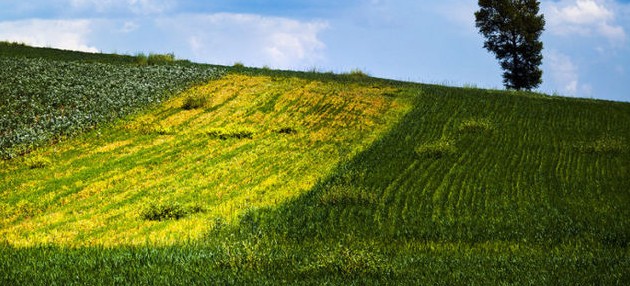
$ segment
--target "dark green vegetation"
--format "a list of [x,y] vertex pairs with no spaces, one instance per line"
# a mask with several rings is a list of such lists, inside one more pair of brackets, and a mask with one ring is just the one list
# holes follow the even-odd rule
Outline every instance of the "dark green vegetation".
[[[165,200],[139,208],[140,215],[117,214],[104,220],[113,225],[129,217],[131,223],[150,223],[154,233],[190,221],[208,226],[201,237],[167,245],[139,244],[135,246],[110,244],[81,246],[70,240],[31,244],[41,235],[64,231],[59,222],[36,228],[45,219],[41,212],[70,217],[68,224],[81,219],[80,212],[94,212],[97,217],[111,211],[133,209],[133,198],[110,195],[103,201],[108,210],[98,210],[98,203],[83,209],[55,205],[56,197],[66,194],[34,188],[34,192],[52,202],[46,209],[37,209],[37,200],[29,199],[28,187],[41,184],[31,174],[60,173],[64,162],[83,153],[59,145],[60,156],[43,149],[33,156],[5,161],[0,183],[25,189],[16,195],[9,188],[0,188],[0,202],[12,208],[12,217],[0,220],[4,242],[0,244],[0,285],[62,284],[314,284],[482,284],[570,284],[622,285],[630,279],[630,120],[630,104],[554,97],[527,93],[455,88],[402,83],[362,77],[256,70],[239,67],[239,72],[252,76],[232,76],[184,93],[157,109],[123,124],[139,136],[130,140],[147,144],[180,138],[191,141],[170,158],[194,155],[184,166],[165,162],[142,161],[145,155],[153,157],[162,149],[132,152],[138,149],[118,127],[99,130],[104,138],[92,133],[77,139],[77,144],[86,145],[92,140],[107,143],[92,156],[110,156],[131,171],[126,175],[144,174],[137,184],[149,177],[156,180],[176,170],[185,176],[178,185],[184,192],[155,191]],[[195,184],[195,172],[220,170],[215,167],[228,162],[241,162],[218,178],[216,184],[231,183],[233,188],[216,201],[203,206],[195,203],[215,186],[184,189]],[[390,108],[396,116],[381,111],[363,115],[354,104],[365,99],[364,109],[376,102],[397,103],[405,108]],[[242,198],[232,194],[245,193],[249,198],[235,220],[219,209],[221,204]],[[191,109],[183,109],[187,96],[209,94],[208,102]],[[299,194],[292,191],[305,173],[318,180]],[[280,177],[263,192],[249,192],[267,181],[267,166]],[[277,189],[290,198],[276,203],[256,203],[255,198],[264,201]],[[239,134],[252,129],[252,138],[212,138],[208,133]],[[33,237],[12,241],[6,237],[33,226]],[[112,180],[115,192],[129,191],[123,178]],[[301,167],[284,173],[273,166],[287,163]],[[89,171],[80,171],[85,184],[78,189],[88,189]],[[334,164],[329,170],[312,171],[325,163]],[[347,93],[353,100],[333,105]],[[135,162],[116,159],[130,153]],[[345,122],[336,114],[357,116]],[[371,128],[353,122],[377,122]],[[79,167],[88,165],[87,159],[76,159]],[[269,102],[286,102],[278,110]],[[376,138],[366,140],[377,126]],[[201,137],[188,129],[201,129]],[[168,144],[169,148],[180,148],[180,144]],[[179,197],[183,203],[166,200]],[[205,149],[209,154],[194,154]],[[290,119],[282,115],[292,111]],[[283,159],[269,163],[275,157]]]
[[137,65],[166,64],[174,63],[183,64],[191,64],[186,60],[176,60],[174,54],[159,54],[151,53],[148,55],[141,53],[134,56],[128,55],[93,53],[69,51],[51,48],[42,48],[32,47],[19,43],[4,42],[0,40],[0,57],[7,57],[34,58],[40,59],[42,58],[62,61],[97,63]]
[[198,213],[203,211],[203,208],[196,206],[183,206],[179,204],[175,203],[161,204],[152,203],[142,211],[141,216],[144,220],[159,221],[171,219],[180,219],[193,214]]

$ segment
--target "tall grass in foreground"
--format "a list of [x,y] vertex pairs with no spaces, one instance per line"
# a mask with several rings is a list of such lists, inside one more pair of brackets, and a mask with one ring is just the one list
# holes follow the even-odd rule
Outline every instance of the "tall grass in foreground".
[[394,242],[354,241],[293,244],[259,237],[239,238],[229,236],[220,241],[163,247],[69,248],[46,246],[16,249],[0,245],[0,282],[4,285],[24,285],[79,284],[100,285],[123,284],[146,285],[206,285],[221,284],[294,285],[351,284],[374,285],[390,284],[407,285],[411,284],[468,285],[475,283],[487,285],[501,284],[572,285],[580,284],[607,285],[623,285],[628,278],[629,261],[624,255],[612,250],[582,248],[566,245],[551,249],[515,247],[507,245],[470,245]]

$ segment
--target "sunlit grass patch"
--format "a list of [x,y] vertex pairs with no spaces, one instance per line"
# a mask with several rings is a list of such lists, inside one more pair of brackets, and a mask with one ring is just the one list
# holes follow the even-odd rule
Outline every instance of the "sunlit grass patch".
[[457,150],[455,144],[451,139],[443,138],[436,141],[422,144],[415,149],[416,154],[420,157],[427,158],[432,158],[437,159],[455,154]]
[[621,137],[617,137],[611,136],[606,135],[594,141],[590,142],[584,142],[580,144],[577,148],[585,153],[598,154],[618,154],[623,152],[628,149],[624,141]]
[[462,121],[457,130],[461,133],[488,133],[494,131],[494,125],[489,119],[485,118],[472,118]]
[[160,135],[172,135],[176,133],[176,131],[174,128],[170,127],[166,127],[159,125],[152,128],[151,133],[152,133]]
[[102,153],[111,152],[111,151],[116,149],[122,147],[132,144],[134,142],[131,140],[123,140],[121,141],[116,141],[106,145],[104,145],[98,148],[93,152],[98,153]]

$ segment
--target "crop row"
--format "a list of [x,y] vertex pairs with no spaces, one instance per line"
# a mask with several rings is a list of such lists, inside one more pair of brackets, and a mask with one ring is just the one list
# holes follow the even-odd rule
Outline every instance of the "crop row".
[[169,96],[196,82],[217,78],[222,74],[221,69],[200,65],[161,65],[139,66],[98,63],[66,62],[42,59],[34,59],[11,57],[0,57],[0,134],[0,157],[7,159],[23,153],[44,142],[73,134],[91,128],[100,123],[106,122],[122,117],[149,105],[161,102]]

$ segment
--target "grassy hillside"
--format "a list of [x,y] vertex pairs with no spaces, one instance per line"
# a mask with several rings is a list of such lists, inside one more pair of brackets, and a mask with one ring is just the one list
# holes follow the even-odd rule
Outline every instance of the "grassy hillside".
[[[11,195],[2,205],[4,219],[0,237],[14,245],[35,245],[45,243],[69,245],[105,245],[157,243],[162,244],[198,238],[208,231],[214,221],[234,222],[235,217],[250,208],[275,205],[308,191],[318,179],[330,173],[340,160],[348,159],[363,149],[404,112],[404,105],[399,100],[382,96],[395,88],[313,82],[292,78],[253,77],[232,75],[191,89],[148,113],[136,116],[67,143],[44,148],[8,164],[2,177],[3,193]],[[160,213],[166,208],[181,208],[182,216],[187,216],[186,209],[194,209],[194,216],[160,223]],[[151,217],[150,211],[158,212]]]
[[14,285],[49,284],[323,284],[594,284],[621,285],[630,278],[630,109],[629,103],[551,97],[537,94],[442,87],[380,80],[364,76],[288,72],[239,68],[220,78],[192,87],[155,106],[57,144],[43,146],[28,154],[0,163],[0,284]]

